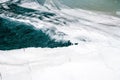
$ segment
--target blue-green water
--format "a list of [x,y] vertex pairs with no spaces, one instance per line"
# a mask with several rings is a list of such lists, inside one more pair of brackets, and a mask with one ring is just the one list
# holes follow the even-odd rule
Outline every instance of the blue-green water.
[[[49,34],[52,34],[57,35],[55,31],[51,29],[45,29],[45,31],[44,31],[41,29],[36,29],[32,24],[24,22],[12,20],[11,18],[14,18],[18,20],[22,18],[23,17],[26,18],[26,17],[40,19],[38,20],[43,20],[47,18],[50,20],[46,21],[43,22],[49,22],[55,24],[57,24],[58,25],[60,21],[57,19],[50,19],[51,17],[55,17],[56,15],[55,13],[37,10],[29,8],[22,7],[16,4],[10,3],[6,4],[8,8],[4,7],[4,5],[0,4],[1,5],[0,10],[0,14],[4,14],[4,16],[0,17],[0,50],[7,50],[18,49],[30,47],[43,47],[41,48],[47,47],[51,48],[60,47],[69,46],[73,44],[68,40],[67,41],[65,40],[57,40],[50,37],[53,37],[46,33],[50,31],[51,33]],[[19,17],[19,15],[22,16],[22,17]],[[37,23],[40,25],[42,24]],[[60,37],[59,34],[58,36]],[[64,36],[63,34],[62,37]],[[33,15],[34,13],[34,17]],[[62,23],[64,23],[63,21]],[[20,18],[17,18],[18,17]]]
[[51,39],[49,35],[46,34],[46,33],[39,29],[37,29],[33,26],[32,25],[17,21],[14,21],[10,19],[0,17],[0,50],[7,50],[18,49],[30,47],[44,47],[42,48],[47,47],[53,48],[56,47],[60,47],[72,45],[73,44],[69,41],[56,41],[55,39]]
[[107,11],[118,11],[120,8],[120,0],[60,0],[61,2],[73,8],[79,8],[93,10]]
[[[63,41],[56,41],[56,40],[51,38],[48,34],[40,29],[36,29],[33,25],[29,23],[29,24],[21,22],[19,20],[20,19],[26,18],[27,21],[27,17],[28,18],[32,20],[34,18],[38,20],[42,21],[45,23],[51,23],[55,25],[65,25],[70,22],[74,22],[74,20],[70,20],[66,18],[62,17],[58,17],[58,15],[54,12],[40,10],[29,8],[22,6],[19,5],[23,3],[17,3],[7,2],[9,3],[4,3],[4,6],[1,2],[0,5],[0,16],[3,16],[1,17],[0,18],[0,50],[6,50],[17,49],[31,47],[48,47],[52,48],[56,47],[60,47],[72,45],[72,41],[71,43],[68,39],[68,41],[61,40]],[[76,8],[92,10],[103,11],[114,12],[119,11],[120,7],[120,0],[60,0],[61,2],[62,3],[72,8]],[[44,3],[44,1],[42,2],[42,0],[30,0],[39,3]],[[15,21],[10,18],[13,18],[18,19],[18,21]],[[55,31],[52,31],[53,34],[56,35]],[[61,8],[61,5],[57,5],[60,6]],[[42,24],[37,23],[40,25]],[[56,2],[58,1],[56,0],[55,0]],[[4,15],[4,16],[1,15],[5,14]],[[77,21],[76,18],[75,21]],[[32,5],[35,6],[37,5]],[[50,3],[49,5],[51,5]],[[32,23],[34,23],[33,21]],[[49,32],[49,29],[48,30]]]

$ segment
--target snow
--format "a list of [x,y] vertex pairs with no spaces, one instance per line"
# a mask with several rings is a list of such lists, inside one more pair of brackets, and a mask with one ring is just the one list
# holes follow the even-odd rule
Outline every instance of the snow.
[[[73,45],[68,47],[56,48],[53,49],[49,48],[30,48],[22,49],[7,51],[0,51],[0,80],[120,80],[120,33],[119,35],[120,27],[120,18],[109,15],[105,15],[87,11],[83,10],[72,10],[64,9],[60,11],[66,14],[79,20],[79,22],[74,22],[68,25],[64,25],[54,26],[56,29],[67,34],[66,39],[70,39],[73,43],[78,43],[78,45]],[[111,24],[113,26],[115,27],[110,27]]]

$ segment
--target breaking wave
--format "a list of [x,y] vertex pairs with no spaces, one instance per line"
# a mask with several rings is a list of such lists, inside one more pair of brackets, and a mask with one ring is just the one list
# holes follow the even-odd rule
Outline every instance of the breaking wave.
[[[47,47],[51,48],[60,47],[69,46],[73,44],[68,40],[63,39],[64,36],[66,36],[66,34],[55,29],[54,25],[64,25],[68,23],[65,21],[70,21],[70,20],[64,17],[60,16],[56,13],[48,10],[47,4],[45,8],[46,8],[47,11],[43,10],[44,9],[39,10],[26,7],[21,6],[28,2],[23,0],[23,2],[20,0],[14,1],[16,0],[11,0],[9,1],[8,1],[0,3],[0,38],[0,50],[5,50],[18,49],[30,47],[43,47],[41,48]],[[36,0],[37,2],[40,3],[40,1]],[[51,26],[50,28],[50,24],[54,24]],[[42,3],[38,5],[40,6],[41,5]],[[33,2],[33,1],[30,2],[34,3]],[[42,27],[42,28],[39,27],[43,26]],[[46,24],[48,25],[43,25]]]
[[[11,19],[0,18],[0,23],[1,21],[0,26],[0,50],[5,50],[18,49],[30,47],[44,47],[42,48],[47,47],[53,48],[56,47],[60,47],[72,45],[73,44],[69,41],[56,41],[56,40],[51,38],[47,32],[51,30],[47,29],[45,29],[47,30],[43,32],[41,29],[37,29],[33,26],[32,25],[17,21],[9,20]],[[57,35],[54,31],[54,29],[51,33],[51,34],[54,33],[52,34]]]
[[[104,15],[100,12],[91,11],[87,10],[77,9],[72,9],[69,7],[63,4],[57,0],[1,0],[0,3],[0,50],[5,50],[18,49],[30,47],[47,47],[51,48],[60,47],[69,46],[75,43],[76,44],[78,44],[79,43],[71,39],[71,35],[69,32],[62,30],[60,30],[64,27],[69,27],[74,24],[77,24],[73,26],[75,27],[77,25],[84,29],[85,28],[92,30],[96,30],[103,33],[109,34],[113,36],[120,37],[120,36],[118,33],[119,27],[120,25],[119,20],[120,20],[118,17],[114,17],[110,15]],[[84,42],[91,41],[91,37],[89,40],[88,36],[83,36],[84,34],[83,35],[79,37],[79,40]],[[110,32],[113,30],[113,29],[117,31]],[[118,11],[117,14],[119,14]],[[109,26],[109,30],[108,28]]]

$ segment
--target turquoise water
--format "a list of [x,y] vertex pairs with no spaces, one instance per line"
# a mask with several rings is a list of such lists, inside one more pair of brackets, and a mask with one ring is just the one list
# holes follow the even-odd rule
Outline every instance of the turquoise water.
[[[21,22],[17,21],[13,21],[13,20],[0,17],[0,23],[1,21],[0,26],[0,50],[7,50],[18,49],[30,47],[43,47],[41,48],[47,47],[52,48],[59,47],[63,47],[72,45],[73,44],[69,41],[56,41],[55,39],[51,39],[49,35],[46,34],[46,33],[39,29],[35,29],[35,27],[29,24],[28,24]],[[48,30],[49,32],[49,29]]]
[[[57,33],[54,29],[50,28],[40,29],[35,28],[35,26],[29,23],[29,24],[25,22],[17,21],[17,20],[21,19],[28,17],[33,19],[33,17],[41,21],[41,20],[50,19],[52,17],[56,17],[56,14],[48,11],[42,11],[29,8],[22,7],[17,4],[11,4],[9,1],[9,4],[6,4],[9,9],[4,6],[5,5],[0,4],[0,50],[7,50],[18,49],[32,47],[40,47],[44,48],[47,47],[51,48],[62,47],[66,47],[72,45],[72,42],[69,40],[58,40],[55,38],[51,38],[53,37],[49,35],[51,34],[54,36],[55,35],[57,35],[60,37],[64,37],[65,35],[64,33],[60,32],[59,31],[59,36]],[[51,19],[52,20],[47,21],[48,22],[59,25],[59,23],[63,23],[60,20],[56,19],[55,20]],[[18,19],[16,20],[12,20],[11,18],[13,18]],[[47,22],[45,21],[44,21],[45,24]],[[4,14],[5,16],[1,15]],[[37,23],[40,25],[42,24]],[[34,17],[33,15],[34,13]],[[32,23],[34,23],[33,21]]]
[[120,9],[120,0],[61,0],[61,2],[73,8],[79,8],[93,10],[107,11],[119,11]]
[[[11,18],[20,19],[24,20],[22,19],[29,20],[27,19],[28,17],[31,21],[34,18],[38,20],[42,21],[45,23],[51,23],[55,25],[65,25],[70,22],[73,22],[74,24],[74,20],[68,19],[65,17],[58,16],[55,12],[51,12],[47,11],[38,10],[30,8],[27,8],[23,6],[21,6],[17,3],[12,4],[12,1],[10,4],[10,2],[8,3],[4,3],[4,6],[1,2],[0,7],[0,50],[5,50],[18,49],[30,47],[50,47],[48,48],[63,47],[73,45],[73,43],[69,40],[56,41],[56,39],[50,38],[53,36],[49,36],[46,31],[42,31],[42,29],[36,29],[35,26],[32,25],[33,24],[36,24],[36,23],[32,22],[32,23],[30,26],[30,24],[12,20]],[[59,0],[63,3],[72,8],[78,8],[92,10],[105,11],[114,12],[119,11],[120,7],[120,0],[73,0]],[[49,28],[50,29],[47,29],[48,33],[50,31],[51,34],[58,35],[60,38],[60,35],[65,36],[62,34],[58,33],[58,34],[53,30]],[[40,0],[37,0],[38,3],[45,3]],[[85,20],[88,19],[88,20],[90,19],[86,17]],[[35,0],[30,0],[33,1],[37,1]],[[61,7],[61,5],[56,5],[59,6]],[[108,24],[106,25],[110,25],[112,24]],[[92,15],[93,14],[89,15],[92,16]],[[35,6],[37,5],[32,5]],[[5,16],[2,15],[4,14]],[[96,17],[99,15],[95,16]],[[56,1],[55,3],[57,3]],[[87,17],[87,14],[86,15]],[[76,22],[76,19],[75,20]],[[37,25],[38,23],[40,25],[38,22]]]

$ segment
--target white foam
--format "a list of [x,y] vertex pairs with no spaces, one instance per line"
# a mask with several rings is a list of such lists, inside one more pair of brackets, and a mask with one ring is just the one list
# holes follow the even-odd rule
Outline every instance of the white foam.
[[79,9],[79,10],[68,9],[64,9],[59,12],[62,14],[67,18],[74,18],[79,20],[79,22],[72,22],[67,25],[56,25],[44,22],[45,21],[39,21],[35,19],[36,23],[35,25],[34,21],[32,24],[39,28],[38,24],[42,24],[42,26],[46,25],[47,27],[51,26],[50,28],[54,27],[58,30],[67,34],[66,39],[70,40],[74,43],[80,43],[77,45],[73,45],[69,47],[55,48],[54,49],[48,48],[31,48],[15,50],[7,51],[0,51],[0,68],[1,76],[2,80],[120,80],[120,76],[119,78],[120,72],[120,43],[119,39],[120,33],[119,35],[120,27],[119,29],[120,23],[120,18],[115,17],[108,15],[99,14],[94,12],[87,11]]

